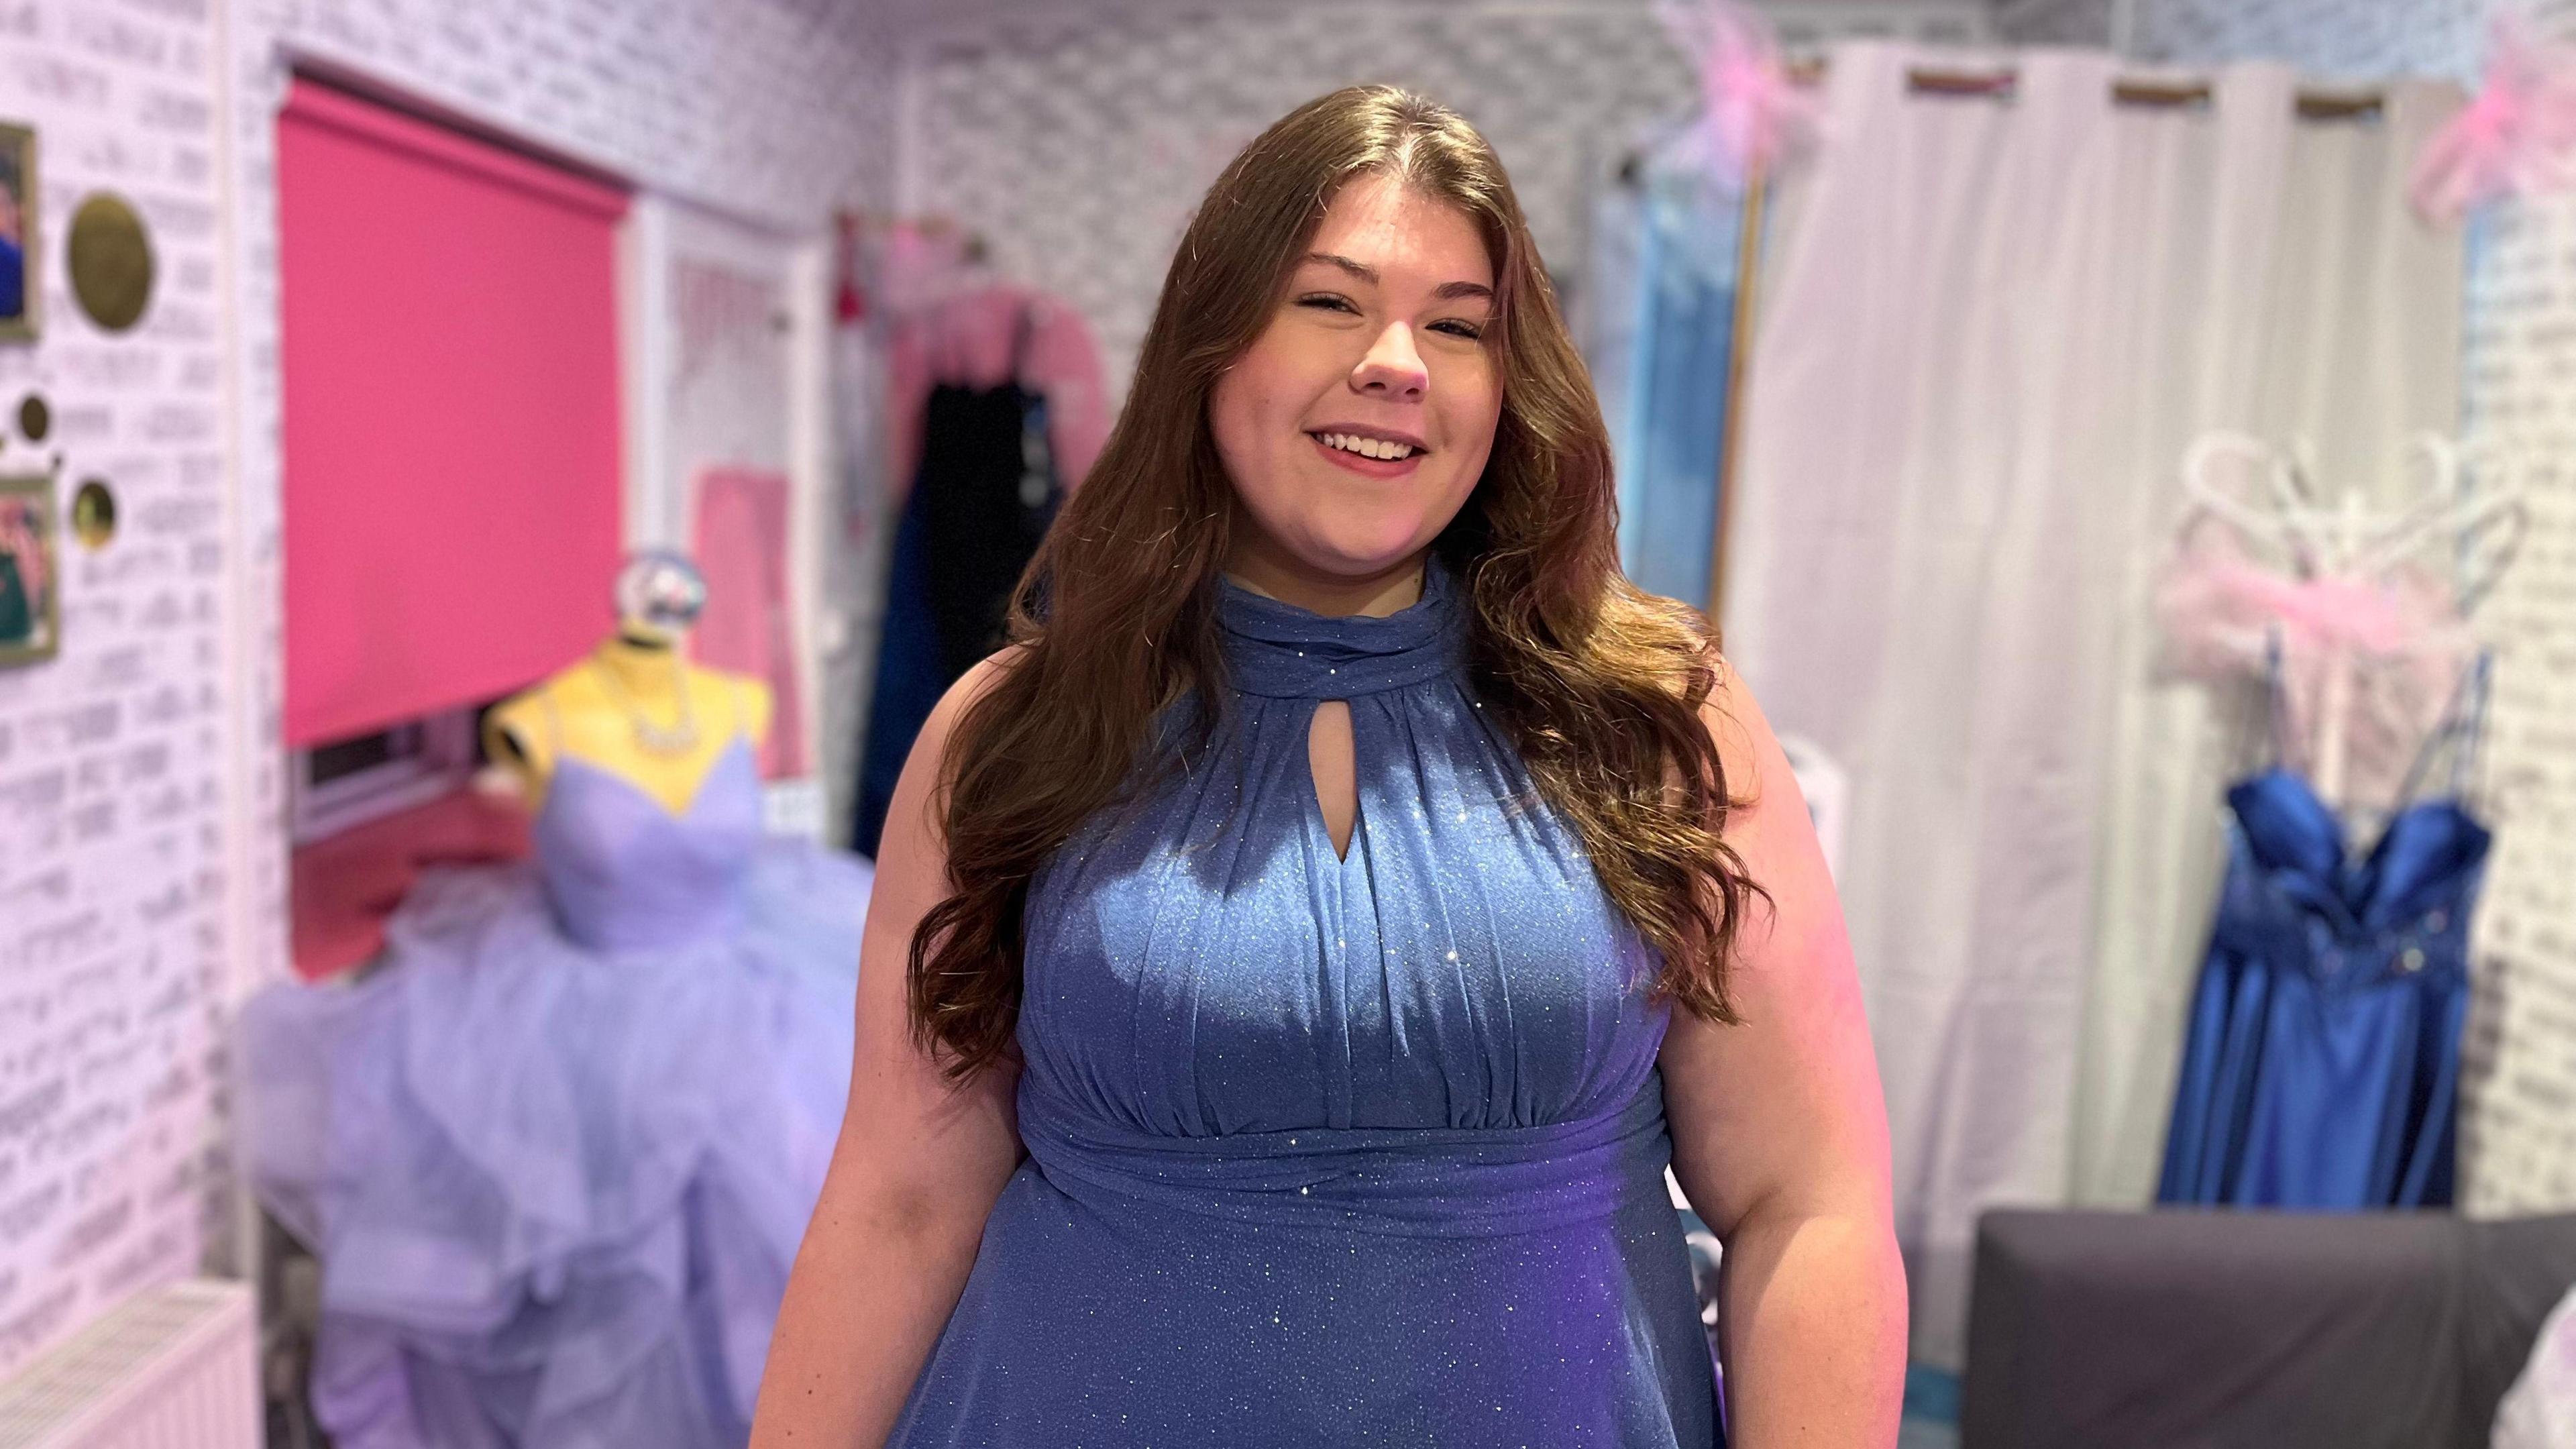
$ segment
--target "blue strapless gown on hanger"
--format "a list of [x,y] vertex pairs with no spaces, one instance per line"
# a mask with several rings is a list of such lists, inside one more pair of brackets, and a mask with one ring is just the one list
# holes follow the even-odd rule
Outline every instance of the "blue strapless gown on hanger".
[[321,1259],[324,1317],[310,1389],[317,1416],[342,1449],[694,1449],[743,1444],[774,1315],[837,1134],[848,1081],[859,934],[871,880],[856,859],[762,836],[760,784],[749,743],[735,741],[679,816],[612,773],[565,758],[534,822],[531,864],[426,875],[390,922],[385,958],[355,985],[279,986],[245,1008],[240,1049],[245,1161],[260,1200]]
[[[1462,619],[1452,583],[1435,570],[1422,604],[1386,619],[1324,619],[1226,586],[1222,609],[1233,696],[1216,747],[1131,806],[1104,812],[1043,869],[1028,895],[1018,1126],[1029,1153],[992,1210],[970,1278],[903,1411],[895,1446],[1429,1445],[1703,1447],[1716,1441],[1712,1366],[1676,1215],[1662,1185],[1670,1148],[1656,1059],[1668,1016],[1647,994],[1656,961],[1601,891],[1571,829],[1538,800],[1517,754],[1477,706],[1461,663]],[[1346,858],[1337,858],[1314,794],[1306,743],[1318,700],[1350,700],[1360,803]]]
[[2276,767],[2231,788],[2231,853],[2206,964],[2193,1002],[2158,1196],[2159,1202],[2339,1209],[2438,1206],[2451,1202],[2461,1030],[2469,998],[2467,928],[2491,835],[2455,797],[2415,801],[2397,813],[2367,858],[2350,857],[2343,824],[2300,775]]

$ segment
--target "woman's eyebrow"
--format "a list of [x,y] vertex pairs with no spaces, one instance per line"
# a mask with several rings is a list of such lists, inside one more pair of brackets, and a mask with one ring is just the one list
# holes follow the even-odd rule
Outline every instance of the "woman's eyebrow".
[[[1378,285],[1382,279],[1376,269],[1356,260],[1338,254],[1310,251],[1303,260],[1308,263],[1329,265],[1371,285]],[[1491,301],[1494,297],[1493,289],[1482,284],[1462,280],[1445,283],[1435,290],[1434,296],[1444,300],[1478,298]]]
[[1319,263],[1332,266],[1345,272],[1357,279],[1373,285],[1379,284],[1381,278],[1376,269],[1353,259],[1336,254],[1320,252],[1310,252],[1303,260],[1308,263]]

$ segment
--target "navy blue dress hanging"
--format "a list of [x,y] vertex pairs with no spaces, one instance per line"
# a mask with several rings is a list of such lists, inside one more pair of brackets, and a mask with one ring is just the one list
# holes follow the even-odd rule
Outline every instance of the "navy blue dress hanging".
[[[2452,1202],[2461,1031],[2469,998],[2467,925],[2492,837],[2460,796],[2460,781],[2484,696],[2486,665],[2480,661],[2410,775],[2396,812],[2366,856],[2349,849],[2345,825],[2303,776],[2276,764],[2229,790],[2231,853],[2206,961],[2193,1003],[2158,1195],[2159,1202],[2320,1209],[2414,1208]],[[2424,765],[2446,743],[2455,745],[2451,789],[2440,797],[2413,799]]]
[[874,858],[893,793],[915,739],[945,690],[982,658],[1001,646],[1008,602],[1062,500],[1049,442],[1046,400],[1017,384],[1034,323],[1024,309],[1015,323],[1008,382],[983,389],[944,384],[933,389],[925,404],[922,456],[893,538],[878,660],[855,791],[852,849]]

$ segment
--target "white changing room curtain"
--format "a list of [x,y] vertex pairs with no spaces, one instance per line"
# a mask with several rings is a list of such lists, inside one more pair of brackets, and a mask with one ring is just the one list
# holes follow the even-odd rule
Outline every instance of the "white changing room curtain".
[[1894,1128],[1898,1222],[1914,1282],[1918,1357],[1958,1363],[1975,1217],[1994,1204],[2144,1203],[2153,1186],[2179,1033],[2223,853],[2218,810],[2234,732],[2198,689],[2152,684],[2147,580],[2180,510],[2179,458],[2210,426],[2315,438],[2326,479],[2393,478],[2407,433],[2457,425],[2459,240],[2418,223],[2402,203],[2403,173],[2418,144],[2460,101],[2446,86],[2397,85],[2374,120],[2301,121],[2287,70],[2244,65],[2217,76],[2212,104],[2188,110],[2115,105],[2109,55],[2029,52],[2010,100],[1910,94],[1910,67],[1959,68],[1958,57],[1872,43],[1833,54],[1822,152],[1781,186],[1752,357],[1725,619],[1727,651],[1780,729],[1816,741],[1851,777],[1841,887],[1873,1022]]

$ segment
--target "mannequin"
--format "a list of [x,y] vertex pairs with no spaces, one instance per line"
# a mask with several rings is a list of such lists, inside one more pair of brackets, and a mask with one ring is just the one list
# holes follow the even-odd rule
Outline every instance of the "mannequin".
[[693,566],[675,553],[640,553],[622,569],[617,588],[619,627],[588,656],[487,712],[484,727],[486,754],[514,780],[532,812],[542,807],[560,752],[623,779],[677,815],[686,814],[709,770],[738,740],[757,752],[770,727],[773,701],[765,684],[753,678],[689,664],[681,655],[678,643],[704,606],[704,585]]
[[620,573],[617,631],[578,661],[489,712],[485,743],[534,809],[524,863],[422,873],[387,923],[377,968],[343,986],[286,985],[256,994],[241,1013],[244,1165],[261,1202],[323,1265],[311,1399],[317,1423],[338,1443],[371,1449],[537,1449],[570,1443],[684,1449],[745,1442],[770,1322],[824,1175],[848,1093],[859,939],[872,877],[855,858],[766,832],[756,746],[771,721],[769,692],[752,680],[686,663],[678,646],[706,598],[702,576],[678,554],[646,553]]

